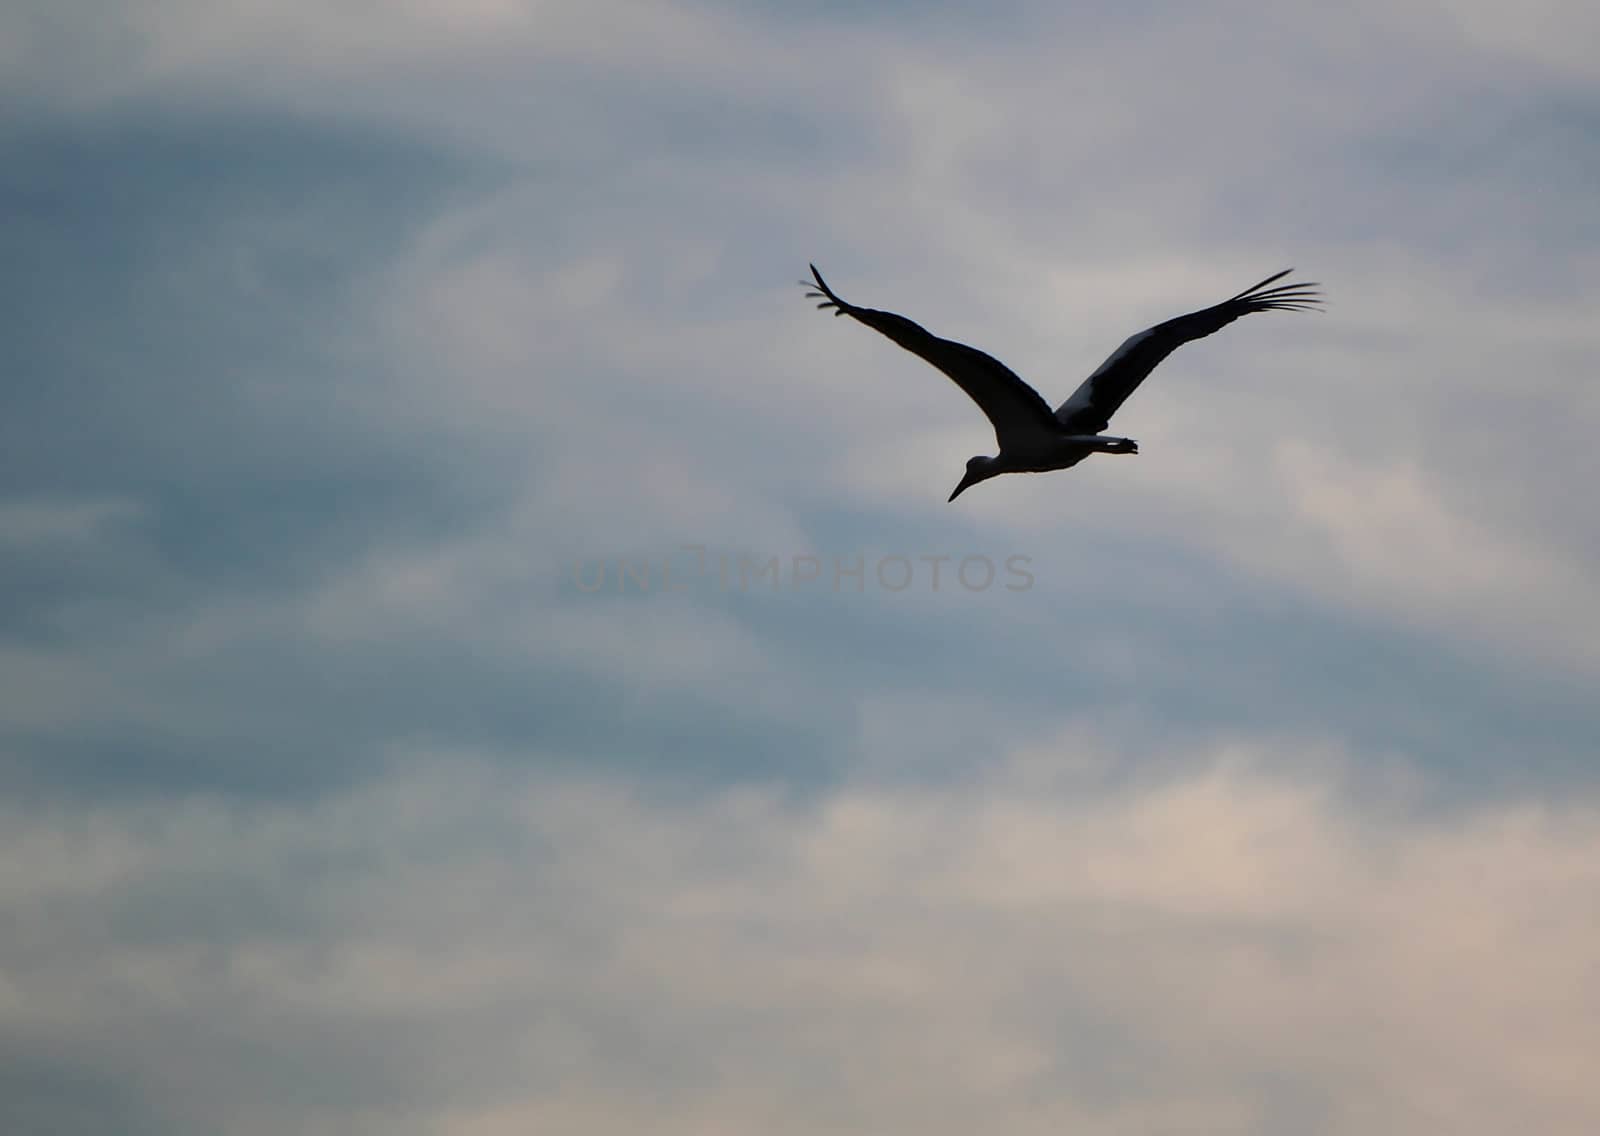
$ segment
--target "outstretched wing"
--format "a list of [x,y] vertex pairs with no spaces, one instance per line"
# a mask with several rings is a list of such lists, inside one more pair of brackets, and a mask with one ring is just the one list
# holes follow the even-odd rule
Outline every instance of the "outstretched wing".
[[[973,399],[993,424],[1000,449],[1025,447],[1042,439],[1059,435],[1060,429],[1045,400],[1029,385],[995,358],[970,346],[937,337],[919,325],[898,314],[854,306],[840,299],[827,285],[813,263],[814,290],[806,294],[821,301],[819,309],[833,308],[835,315],[848,315],[877,331],[942,371]],[[812,282],[802,281],[803,287],[812,288]]]
[[1294,270],[1290,269],[1278,273],[1220,304],[1167,321],[1128,338],[1055,412],[1057,420],[1074,433],[1099,433],[1105,429],[1112,415],[1161,361],[1184,343],[1210,335],[1240,317],[1254,312],[1314,310],[1321,302],[1317,283],[1289,284],[1266,288]]

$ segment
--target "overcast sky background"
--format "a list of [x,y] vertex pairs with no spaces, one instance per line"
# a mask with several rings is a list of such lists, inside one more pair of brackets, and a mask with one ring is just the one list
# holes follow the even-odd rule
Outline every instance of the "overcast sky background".
[[[1590,1133],[1600,1109],[1600,754],[1600,319],[1600,9],[1588,3],[846,5],[578,0],[22,0],[0,9],[0,1100],[17,1134],[1030,1133]],[[994,452],[988,424],[949,381],[862,326],[816,313],[794,283],[813,259],[847,300],[890,309],[998,355],[1056,404],[1127,335],[1292,266],[1327,289],[1327,314],[1254,316],[1173,355],[1113,420],[1142,454],[984,484],[946,505],[969,455]],[[623,585],[616,565],[645,561],[651,586]],[[778,557],[778,586],[739,573]]]

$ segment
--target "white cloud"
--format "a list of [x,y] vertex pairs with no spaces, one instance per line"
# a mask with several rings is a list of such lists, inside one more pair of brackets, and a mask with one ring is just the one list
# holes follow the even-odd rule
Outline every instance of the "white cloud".
[[[252,1050],[294,1052],[346,1081],[325,1125],[423,1132],[630,1131],[648,1113],[653,1131],[971,1131],[1189,1131],[1225,1120],[1235,1132],[1501,1131],[1513,1119],[1548,1133],[1581,1133],[1599,1102],[1584,1071],[1600,1015],[1592,905],[1600,806],[1582,795],[1555,806],[1516,800],[1458,811],[1366,795],[1336,751],[1308,763],[1283,743],[1215,742],[1210,759],[1176,780],[1107,778],[1140,756],[1093,736],[992,764],[963,783],[912,788],[857,783],[806,801],[749,788],[669,801],[586,776],[497,772],[462,755],[397,767],[386,780],[306,808],[102,808],[40,816],[12,809],[0,831],[8,872],[0,899],[17,917],[3,985],[12,1043],[50,1036],[65,1055],[93,1042],[126,1043],[142,1089],[173,1086],[171,1130],[283,1131],[308,1123],[284,1065],[238,1063]],[[207,1051],[175,1039],[225,1026],[232,1043]],[[127,892],[162,917],[134,935]],[[229,895],[267,906],[253,916]]]
[[1600,17],[1592,6],[1577,0],[1540,0],[1512,11],[1493,4],[1477,2],[1452,4],[1440,9],[1440,15],[1457,27],[1470,42],[1487,56],[1524,63],[1534,63],[1560,77],[1585,84],[1592,84],[1598,77],[1592,53],[1585,49],[1585,44],[1600,36]]

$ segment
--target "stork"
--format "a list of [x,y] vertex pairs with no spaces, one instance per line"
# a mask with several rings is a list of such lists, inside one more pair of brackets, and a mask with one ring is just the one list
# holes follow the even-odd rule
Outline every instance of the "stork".
[[1294,270],[1286,269],[1216,305],[1168,320],[1129,337],[1053,413],[1039,393],[998,360],[973,347],[937,337],[902,315],[851,305],[831,290],[814,264],[810,265],[813,281],[800,281],[821,309],[833,309],[835,316],[847,315],[877,331],[944,372],[977,404],[994,426],[999,454],[972,457],[948,502],[973,485],[1005,473],[1050,471],[1070,468],[1094,453],[1137,454],[1139,445],[1133,439],[1103,435],[1112,415],[1161,361],[1181,345],[1212,334],[1242,316],[1256,312],[1315,310],[1322,302],[1317,283],[1290,283],[1268,287]]

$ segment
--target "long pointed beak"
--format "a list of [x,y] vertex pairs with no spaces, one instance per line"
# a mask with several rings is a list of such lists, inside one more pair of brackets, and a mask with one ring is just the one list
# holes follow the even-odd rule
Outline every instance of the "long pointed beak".
[[963,478],[953,491],[946,502],[953,502],[961,493],[980,479],[969,472]]

